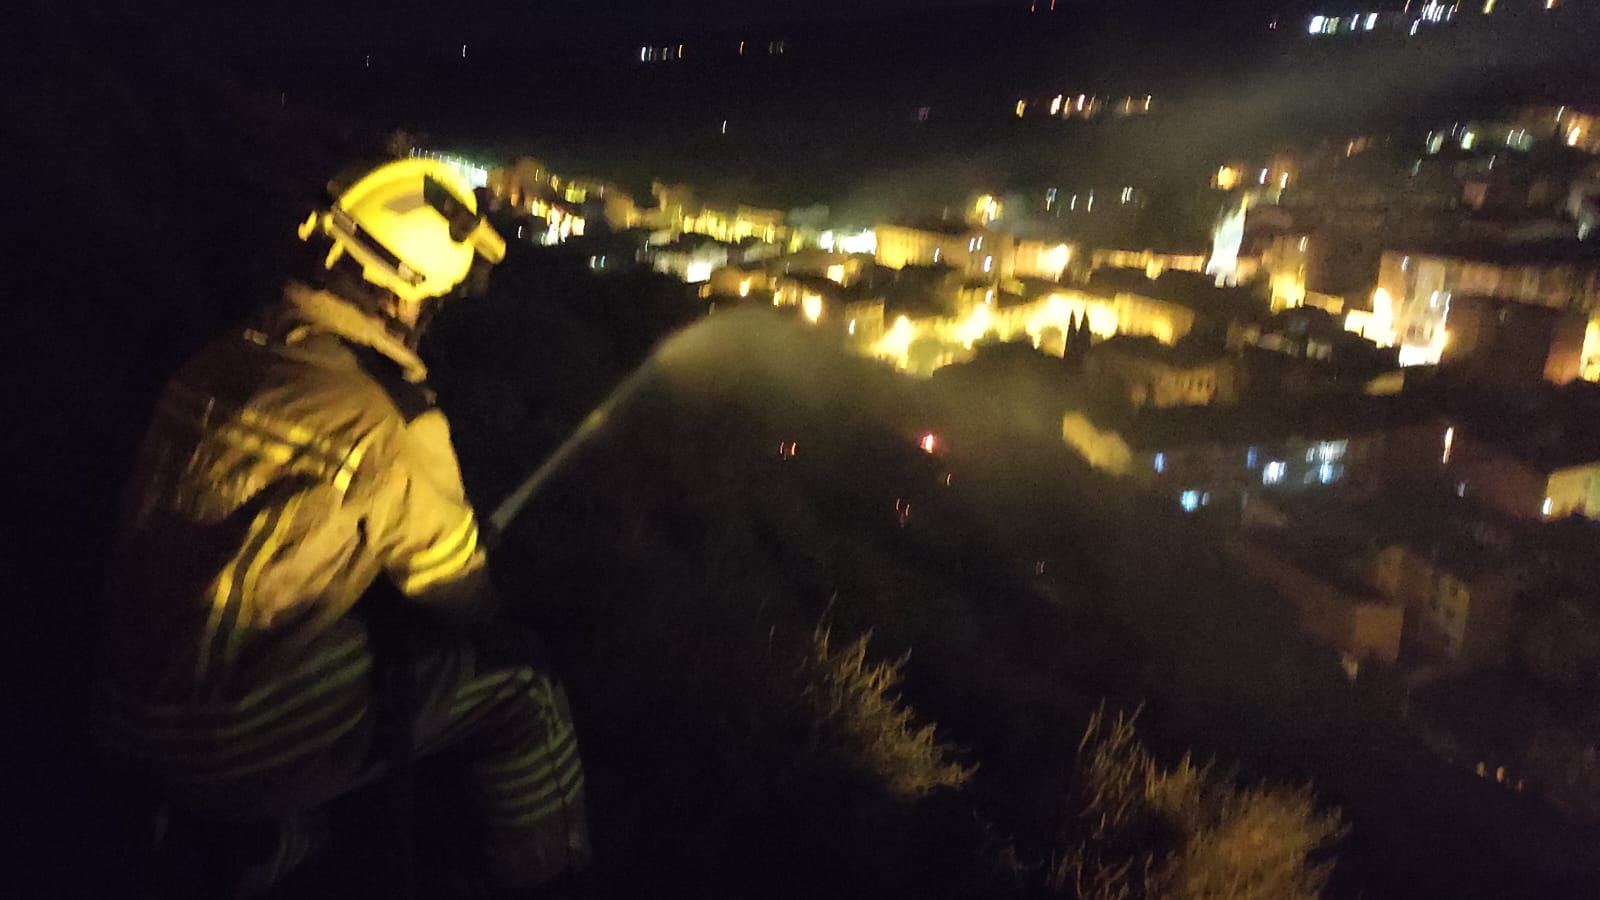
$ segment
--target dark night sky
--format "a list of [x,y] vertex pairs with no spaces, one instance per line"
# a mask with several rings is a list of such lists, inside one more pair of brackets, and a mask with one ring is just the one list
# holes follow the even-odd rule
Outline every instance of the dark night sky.
[[[512,30],[524,33],[580,32],[578,36],[597,38],[629,36],[654,30],[696,31],[745,26],[848,19],[964,7],[1026,8],[1027,0],[457,0],[450,2],[351,0],[278,0],[272,3],[222,4],[200,0],[175,0],[183,21],[203,34],[225,39],[242,37],[299,44],[337,44],[374,38],[389,39],[440,37],[453,33],[479,38]],[[1100,0],[1061,0],[1062,6]]]

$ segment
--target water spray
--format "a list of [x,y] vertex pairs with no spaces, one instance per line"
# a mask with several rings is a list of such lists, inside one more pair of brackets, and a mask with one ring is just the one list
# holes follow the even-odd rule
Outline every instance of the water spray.
[[495,533],[502,534],[519,515],[528,502],[539,493],[551,478],[580,450],[591,442],[604,428],[615,412],[634,397],[658,366],[655,354],[626,378],[603,402],[587,415],[577,430],[571,435],[499,504],[488,519]]
[[637,368],[583,420],[582,424],[535,469],[496,507],[488,519],[495,533],[504,534],[526,506],[569,461],[600,434],[616,413],[632,401],[647,383],[670,368],[679,374],[687,374],[681,366],[737,328],[748,328],[750,320],[736,313],[702,319],[672,335],[655,348],[647,359]]

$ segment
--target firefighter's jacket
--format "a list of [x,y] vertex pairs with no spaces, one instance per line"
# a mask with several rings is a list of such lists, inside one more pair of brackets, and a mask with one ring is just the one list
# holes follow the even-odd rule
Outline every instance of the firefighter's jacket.
[[415,602],[466,614],[489,593],[477,519],[466,500],[445,417],[433,403],[422,361],[377,319],[327,293],[290,283],[280,304],[252,326],[210,345],[167,385],[138,460],[110,578],[111,610],[105,682],[119,697],[169,707],[244,709],[277,679],[306,667],[320,636],[344,617],[376,577],[385,576]]

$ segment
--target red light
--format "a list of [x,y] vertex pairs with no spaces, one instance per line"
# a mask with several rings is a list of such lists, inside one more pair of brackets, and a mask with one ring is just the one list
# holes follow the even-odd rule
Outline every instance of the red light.
[[924,452],[931,453],[935,452],[937,441],[935,434],[927,433],[920,438],[919,445]]

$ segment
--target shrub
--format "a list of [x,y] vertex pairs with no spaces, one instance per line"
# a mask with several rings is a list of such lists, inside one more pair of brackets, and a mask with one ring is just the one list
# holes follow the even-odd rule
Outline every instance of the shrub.
[[937,741],[934,724],[916,725],[913,711],[901,705],[898,696],[891,693],[898,684],[908,654],[891,663],[867,661],[868,632],[836,651],[832,646],[830,629],[818,627],[814,633],[812,651],[802,664],[803,695],[816,718],[814,737],[819,753],[876,776],[893,796],[907,800],[921,797],[938,788],[960,788],[976,770],[952,761],[955,748]]
[[1170,768],[1160,765],[1137,737],[1133,716],[1108,717],[1103,708],[1091,718],[1080,744],[1076,764],[1078,787],[1058,836],[1058,849],[1044,873],[1048,890],[1099,900],[1211,900],[1308,900],[1321,896],[1333,863],[1319,858],[1346,833],[1337,811],[1320,811],[1310,787],[1258,786],[1240,789],[1210,763],[1198,764],[1187,754]]

